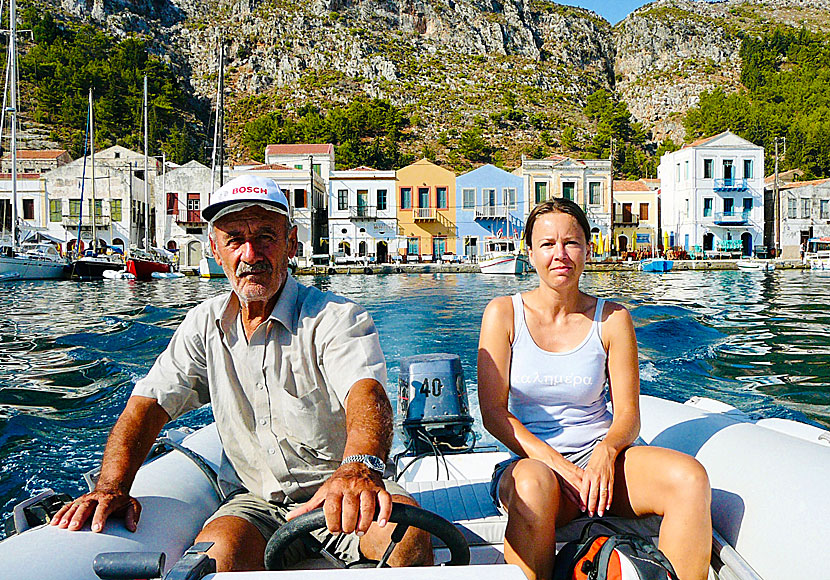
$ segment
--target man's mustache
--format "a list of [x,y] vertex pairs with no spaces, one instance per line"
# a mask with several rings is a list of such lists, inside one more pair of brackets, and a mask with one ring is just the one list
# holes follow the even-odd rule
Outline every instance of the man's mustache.
[[273,273],[273,266],[267,261],[262,261],[251,264],[244,262],[240,262],[236,270],[236,275],[240,276],[248,274],[267,273]]

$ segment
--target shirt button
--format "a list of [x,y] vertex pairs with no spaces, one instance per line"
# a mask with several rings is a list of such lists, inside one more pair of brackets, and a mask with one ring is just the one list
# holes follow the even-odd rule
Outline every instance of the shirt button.
[[268,450],[269,454],[274,455],[276,452],[275,448],[269,448]]
[[264,385],[262,383],[258,383],[256,386],[256,387],[258,390],[262,390],[264,389]]
[[267,420],[265,419],[260,419],[260,424],[264,426],[267,424]]

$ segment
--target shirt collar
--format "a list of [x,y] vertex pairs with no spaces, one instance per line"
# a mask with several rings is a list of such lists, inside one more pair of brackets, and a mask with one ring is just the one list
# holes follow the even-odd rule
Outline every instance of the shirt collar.
[[[277,302],[268,318],[280,323],[293,334],[297,329],[296,304],[299,292],[297,283],[290,274],[287,274],[286,280],[280,293]],[[222,333],[226,335],[233,331],[233,327],[240,312],[240,305],[239,300],[235,292],[231,291],[219,310],[219,316],[216,323]]]

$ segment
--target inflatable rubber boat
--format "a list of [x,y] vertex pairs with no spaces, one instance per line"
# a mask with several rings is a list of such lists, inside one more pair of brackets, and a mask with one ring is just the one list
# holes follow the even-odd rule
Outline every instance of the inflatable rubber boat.
[[[826,570],[823,547],[830,528],[827,516],[830,512],[830,431],[784,419],[754,420],[735,408],[709,399],[693,399],[685,403],[641,396],[642,437],[648,444],[676,449],[697,457],[707,469],[713,489],[713,546],[710,578],[725,580],[784,580],[822,577]],[[82,580],[101,578],[230,579],[310,577],[307,570],[214,574],[203,546],[191,546],[204,521],[223,499],[215,478],[222,450],[214,425],[193,432],[171,431],[162,438],[138,473],[132,492],[144,507],[137,532],[128,532],[118,518],[109,520],[103,533],[71,532],[46,525],[36,525],[38,506],[49,500],[48,492],[14,507],[15,533],[0,543],[0,577],[9,579]],[[506,518],[493,506],[487,491],[493,465],[508,455],[504,451],[476,449],[459,359],[453,355],[424,355],[401,360],[397,419],[406,449],[393,459],[398,478],[437,522],[450,521],[453,526],[432,529],[437,563],[461,564],[428,569],[376,569],[320,570],[320,561],[309,562],[316,580],[336,580],[346,574],[372,580],[379,575],[392,580],[462,578],[523,580],[519,568],[503,564],[503,540]],[[614,523],[656,538],[659,518]],[[585,519],[572,522],[557,533],[560,543],[578,536]],[[87,478],[91,488],[95,474]]]

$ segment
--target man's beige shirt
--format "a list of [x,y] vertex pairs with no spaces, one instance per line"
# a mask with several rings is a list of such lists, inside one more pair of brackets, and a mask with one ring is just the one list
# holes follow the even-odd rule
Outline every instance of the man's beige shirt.
[[386,386],[386,367],[374,322],[363,308],[339,296],[301,285],[289,276],[269,318],[246,340],[241,322],[239,303],[234,292],[205,301],[191,310],[145,378],[137,382],[132,394],[155,398],[172,419],[210,402],[225,454],[219,479],[225,488],[241,483],[248,491],[274,501],[306,501],[333,472],[342,460],[346,437],[345,400],[351,386],[360,379],[373,379]]

